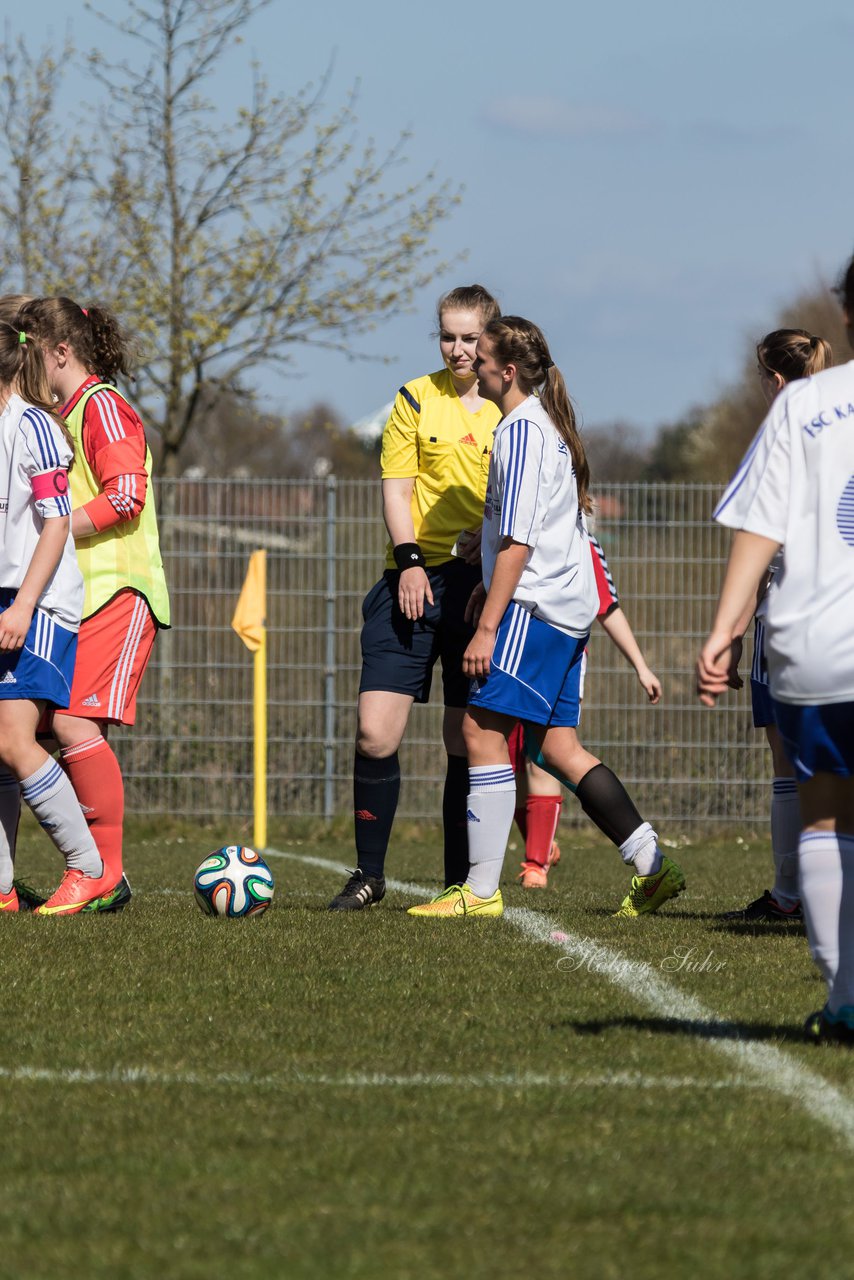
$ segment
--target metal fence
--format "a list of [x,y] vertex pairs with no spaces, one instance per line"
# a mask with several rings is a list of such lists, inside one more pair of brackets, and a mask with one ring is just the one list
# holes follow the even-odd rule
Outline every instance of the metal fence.
[[[252,548],[266,547],[268,566],[269,809],[271,818],[332,817],[349,811],[362,598],[381,571],[385,541],[378,484],[330,478],[315,481],[163,480],[158,488],[163,547],[173,604],[173,629],[160,635],[141,696],[137,726],[114,735],[127,780],[128,812],[201,817],[248,817],[252,807],[252,658],[229,626]],[[626,614],[666,693],[659,707],[650,707],[632,671],[598,626],[592,634],[581,739],[622,778],[645,816],[670,830],[764,822],[768,807],[769,761],[763,739],[752,728],[747,690],[729,695],[713,713],[700,707],[693,692],[692,668],[698,647],[710,624],[729,538],[709,517],[718,489],[702,485],[614,485],[600,495],[595,527],[608,557]],[[444,762],[440,732],[440,684],[436,680],[432,705],[414,708],[401,756],[404,780],[399,813],[404,817],[439,816]],[[576,807],[563,806],[570,822]]]

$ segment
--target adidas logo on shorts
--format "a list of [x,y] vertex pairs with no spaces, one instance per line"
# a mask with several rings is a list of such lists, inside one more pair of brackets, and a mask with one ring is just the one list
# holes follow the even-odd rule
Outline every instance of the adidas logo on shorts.
[[92,707],[100,707],[101,705],[97,695],[94,693],[82,701],[82,705]]
[[4,675],[0,681],[0,683],[5,684],[16,684],[17,682],[16,678],[11,671],[7,671]]

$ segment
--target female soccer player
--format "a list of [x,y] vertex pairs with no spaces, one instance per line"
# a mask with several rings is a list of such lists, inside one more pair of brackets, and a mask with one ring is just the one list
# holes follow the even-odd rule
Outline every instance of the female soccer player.
[[[519,877],[522,888],[546,888],[550,868],[561,860],[556,835],[563,795],[560,782],[532,760],[525,747],[526,733],[521,723],[513,731],[508,741],[511,764],[517,777],[517,803],[514,818],[525,842],[525,857]],[[598,593],[597,620],[615,645],[634,669],[651,703],[658,704],[662,692],[661,683],[648,666],[620,604],[615,585],[602,546],[593,535],[588,536]],[[579,704],[583,698],[587,659],[586,650],[582,662],[579,689]]]
[[68,704],[83,598],[83,584],[71,536],[68,473],[74,449],[66,428],[56,415],[38,343],[17,323],[0,320],[0,617],[0,912],[19,911],[18,895],[13,883],[15,847],[21,794],[64,858],[67,867],[59,888],[39,914],[62,914],[75,895],[87,901],[112,887],[72,786],[62,769],[36,741],[36,728],[45,707],[64,707]]
[[[713,627],[697,662],[698,690],[702,703],[711,706],[728,685],[733,638],[776,554],[781,551],[781,568],[769,593],[765,644],[776,723],[796,774],[803,826],[798,850],[801,900],[812,954],[827,983],[828,997],[824,1008],[808,1017],[805,1030],[813,1040],[854,1043],[854,648],[850,620],[854,586],[854,361],[795,382],[781,390],[714,514],[716,520],[736,530]],[[840,287],[849,339],[854,347],[854,257]]]
[[67,297],[33,299],[20,312],[26,329],[36,337],[43,351],[51,390],[56,395],[75,446],[75,465],[71,475],[72,531],[86,587],[71,697],[66,709],[53,712],[49,727],[60,746],[62,761],[77,794],[104,863],[108,891],[99,893],[97,904],[82,881],[68,894],[74,909],[117,910],[129,900],[131,890],[123,873],[122,842],[124,787],[119,763],[107,740],[109,724],[134,724],[138,689],[150,657],[157,629],[170,625],[169,602],[159,544],[151,478],[151,459],[142,422],[134,409],[113,384],[116,375],[130,373],[128,344],[113,314],[98,307],[83,308]]
[[469,762],[469,877],[463,886],[451,886],[429,904],[408,909],[413,916],[498,916],[504,911],[499,881],[515,803],[515,780],[506,742],[517,719],[536,731],[546,765],[559,770],[576,792],[583,809],[636,869],[631,888],[617,914],[632,918],[655,910],[685,887],[683,872],[660,852],[655,832],[640,816],[616,775],[580,745],[577,735],[581,659],[599,605],[584,513],[589,509],[587,463],[562,375],[553,363],[544,336],[537,326],[519,317],[505,317],[488,323],[478,341],[475,368],[481,393],[500,407],[503,418],[495,434],[483,523],[483,587],[474,593],[468,611],[478,628],[463,657],[463,672],[478,685],[471,693],[463,727]]
[[469,683],[462,671],[462,656],[473,631],[463,618],[469,598],[480,577],[480,531],[492,438],[499,415],[494,405],[480,395],[473,367],[476,343],[483,327],[499,313],[498,303],[481,284],[454,288],[438,302],[439,345],[444,368],[406,384],[399,391],[384,432],[381,463],[384,519],[390,536],[384,574],[363,603],[362,658],[354,768],[354,813],[357,868],[330,906],[330,910],[360,910],[379,902],[385,893],[384,865],[400,789],[399,749],[413,702],[428,702],[434,664],[441,657],[445,707],[443,737],[448,759],[443,801],[445,884],[464,882],[468,866],[466,827],[467,762],[461,729]]
[[[772,755],[773,771],[770,823],[775,876],[774,886],[742,909],[724,913],[724,918],[749,921],[802,920],[798,881],[798,846],[802,824],[795,772],[787,757],[774,717],[764,646],[764,622],[767,611],[767,591],[779,566],[779,558],[774,558],[767,580],[760,586],[760,600],[755,610],[754,653],[750,680],[754,728],[764,728]],[[766,402],[770,406],[783,387],[793,380],[809,376],[831,366],[833,358],[829,343],[803,329],[784,329],[770,332],[757,345],[756,351],[760,381]],[[732,686],[741,687],[742,682],[734,667],[732,674]]]

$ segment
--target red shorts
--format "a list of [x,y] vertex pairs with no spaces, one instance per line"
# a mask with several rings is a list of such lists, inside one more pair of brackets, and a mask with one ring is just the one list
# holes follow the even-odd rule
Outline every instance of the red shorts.
[[137,692],[150,658],[157,629],[157,625],[145,597],[127,589],[120,592],[102,608],[82,622],[79,633],[77,653],[69,704],[63,714],[89,719],[129,725],[135,722]]

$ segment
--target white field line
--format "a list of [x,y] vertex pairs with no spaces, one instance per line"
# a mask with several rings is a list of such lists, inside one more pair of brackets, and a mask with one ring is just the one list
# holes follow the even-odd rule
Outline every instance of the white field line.
[[486,1073],[476,1074],[418,1073],[411,1074],[357,1073],[330,1074],[294,1071],[280,1075],[259,1076],[244,1072],[222,1073],[172,1072],[143,1067],[108,1070],[58,1069],[19,1066],[0,1068],[0,1079],[18,1083],[58,1083],[64,1085],[136,1085],[206,1087],[247,1087],[280,1091],[308,1087],[353,1089],[390,1088],[455,1088],[478,1087],[529,1090],[533,1088],[553,1088],[573,1091],[617,1087],[635,1090],[681,1089],[716,1091],[734,1089],[767,1089],[763,1083],[746,1077],[734,1077],[712,1081],[692,1077],[654,1076],[636,1072],[618,1072],[581,1076],[565,1073]]
[[[799,1065],[795,1059],[772,1044],[721,1036],[722,1032],[734,1033],[727,1023],[691,995],[684,993],[662,978],[660,972],[645,963],[632,960],[617,950],[565,932],[557,920],[526,909],[513,908],[506,911],[503,918],[520,931],[528,941],[552,946],[579,967],[603,977],[661,1017],[708,1025],[707,1046],[734,1062],[766,1088],[798,1103],[807,1113],[833,1130],[850,1146],[854,1148],[854,1102],[820,1075]],[[342,864],[326,859],[268,848],[263,856],[289,859],[335,872],[346,871]],[[422,898],[432,896],[423,886],[387,879],[386,883],[395,890]]]

